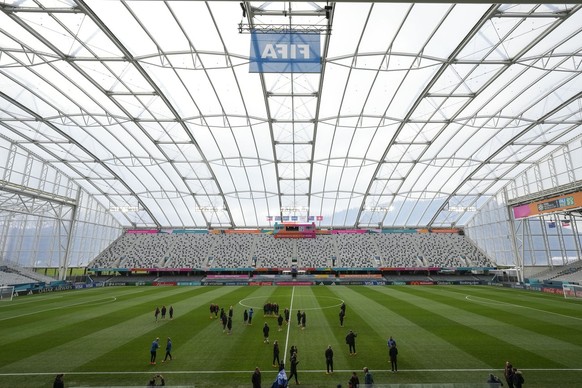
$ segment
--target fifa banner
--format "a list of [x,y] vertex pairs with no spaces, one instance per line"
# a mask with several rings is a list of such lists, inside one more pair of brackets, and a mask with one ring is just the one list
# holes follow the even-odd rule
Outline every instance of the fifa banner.
[[251,38],[250,61],[249,73],[319,73],[321,69],[320,35],[313,33],[299,33],[295,32],[279,33],[271,33],[251,32]]
[[535,202],[528,204],[515,206],[512,208],[514,217],[516,219],[524,218],[543,215],[544,214],[578,208],[582,207],[582,192],[576,192],[570,194]]

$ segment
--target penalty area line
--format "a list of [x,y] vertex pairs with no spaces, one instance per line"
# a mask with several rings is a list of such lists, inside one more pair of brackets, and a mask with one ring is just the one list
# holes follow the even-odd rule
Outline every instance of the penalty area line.
[[467,300],[474,303],[487,304],[497,306],[506,306],[532,310],[537,312],[554,315],[565,318],[569,318],[575,320],[582,320],[582,318],[572,316],[549,311],[521,305],[512,303],[505,302],[487,298],[471,295],[466,295],[465,298]]
[[34,311],[27,313],[17,315],[3,318],[0,318],[0,321],[3,321],[27,316],[34,315],[41,313],[73,307],[81,305],[98,305],[107,303],[111,303],[117,301],[117,297],[106,297],[108,298],[103,298],[91,301],[83,301],[76,303],[69,304],[62,306],[57,306],[52,308],[41,310]]

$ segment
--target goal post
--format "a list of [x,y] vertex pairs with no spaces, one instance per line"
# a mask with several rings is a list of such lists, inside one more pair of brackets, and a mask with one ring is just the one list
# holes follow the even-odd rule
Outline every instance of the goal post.
[[568,299],[582,299],[582,285],[572,284],[562,284],[563,292],[565,298]]
[[13,297],[14,293],[14,286],[0,286],[0,301],[11,301]]

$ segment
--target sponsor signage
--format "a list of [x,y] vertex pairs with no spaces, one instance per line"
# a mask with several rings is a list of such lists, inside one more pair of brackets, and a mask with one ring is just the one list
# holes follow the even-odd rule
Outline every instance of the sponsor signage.
[[201,283],[205,286],[247,286],[249,282],[244,282],[228,281],[224,280],[226,281],[217,281],[207,282]]
[[528,204],[515,206],[512,208],[514,217],[515,219],[528,218],[526,217],[538,216],[544,214],[576,208],[582,207],[582,191],[566,195],[552,198]]
[[251,286],[269,286],[273,285],[273,283],[269,281],[260,281],[255,282],[249,282],[248,285]]
[[278,286],[310,286],[314,284],[313,282],[305,281],[295,281],[297,282],[289,281],[283,281],[281,282],[276,282],[275,284]]
[[190,282],[177,282],[176,284],[179,286],[200,286],[202,285],[201,282],[197,281],[194,281]]
[[315,33],[300,33],[296,32],[276,33],[271,33],[259,32],[253,31],[251,35],[250,62],[249,72],[254,73],[317,73],[321,72],[321,60],[320,35]]

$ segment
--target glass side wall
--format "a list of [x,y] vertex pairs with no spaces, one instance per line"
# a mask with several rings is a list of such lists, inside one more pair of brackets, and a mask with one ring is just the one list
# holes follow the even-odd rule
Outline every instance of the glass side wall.
[[582,214],[578,212],[564,215],[548,215],[523,219],[514,221],[515,249],[512,249],[510,217],[507,205],[508,201],[526,198],[540,192],[551,192],[555,190],[558,196],[561,189],[571,187],[574,191],[578,191],[582,180],[582,139],[577,139],[531,167],[513,181],[483,207],[468,224],[464,231],[499,265],[513,265],[519,262],[516,257],[516,253],[523,257],[523,266],[539,265],[544,266],[565,264],[582,259],[580,230],[582,229]]
[[[62,267],[67,259],[69,266],[84,266],[122,233],[122,229],[106,209],[99,205],[95,198],[80,189],[76,182],[14,145],[0,138],[0,231],[0,247],[3,260],[9,261],[25,267]],[[72,237],[69,242],[69,235],[72,230]]]

